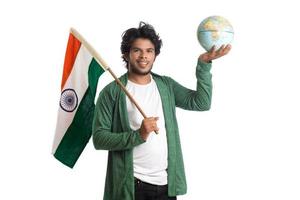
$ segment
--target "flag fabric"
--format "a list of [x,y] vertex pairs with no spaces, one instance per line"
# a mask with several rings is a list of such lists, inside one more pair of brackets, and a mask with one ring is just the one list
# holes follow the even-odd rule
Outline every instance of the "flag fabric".
[[72,168],[73,168],[89,140],[91,136],[93,118],[95,106],[94,101],[97,89],[98,79],[104,73],[105,69],[95,58],[82,40],[82,39],[71,32],[68,41],[65,57],[61,88],[61,96],[59,104],[58,116],[56,130],[52,150],[54,157],[64,164]]

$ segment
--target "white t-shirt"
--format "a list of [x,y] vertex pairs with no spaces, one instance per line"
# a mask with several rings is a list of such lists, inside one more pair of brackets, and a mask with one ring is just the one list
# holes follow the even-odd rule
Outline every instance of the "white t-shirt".
[[[168,155],[167,140],[162,105],[160,95],[157,86],[155,82],[151,76],[151,82],[145,85],[136,84],[128,80],[126,87],[143,110],[147,117],[159,117],[157,124],[159,130],[159,134],[154,133],[156,132],[151,132],[146,142],[140,145],[136,146],[133,150],[133,156],[134,176],[139,179],[145,182],[157,185],[167,185],[167,179]],[[133,103],[126,96],[126,101],[129,121],[131,129],[136,130],[140,128],[143,118],[143,117]]]

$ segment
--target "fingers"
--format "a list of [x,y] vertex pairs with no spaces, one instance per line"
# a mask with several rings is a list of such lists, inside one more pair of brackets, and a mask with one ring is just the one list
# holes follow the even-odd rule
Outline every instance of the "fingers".
[[231,45],[229,44],[225,46],[227,47],[224,48],[224,52],[223,53],[224,55],[228,54],[231,49]]
[[219,48],[216,50],[216,48],[214,45],[208,53],[208,56],[210,60],[214,60],[215,59],[223,56],[227,54],[228,54],[231,49],[231,45],[230,44],[224,45],[223,45]]
[[145,118],[144,121],[144,125],[149,132],[156,131],[160,130],[159,129],[157,125],[157,123],[156,123],[159,118],[157,117],[151,117],[149,118]]
[[224,49],[224,45],[223,45],[218,49],[217,50],[215,44],[210,50],[208,53],[209,58],[212,60],[218,57],[219,57],[219,56],[223,50]]
[[231,49],[231,45],[229,44],[225,45],[223,45],[216,51],[216,55],[219,57],[226,55],[230,50]]
[[144,118],[144,121],[156,121],[160,118],[158,117],[147,117],[149,118]]
[[216,46],[214,44],[211,49],[210,48],[209,53],[214,53],[216,49]]
[[145,119],[142,121],[146,122],[150,122],[148,123],[152,122],[155,122],[156,124],[156,121],[160,118],[158,117],[147,117],[149,118],[143,118]]
[[231,45],[229,44],[225,45],[223,45],[218,49],[216,51],[216,46],[214,45],[208,52],[204,52],[206,53],[200,55],[198,59],[203,61],[207,63],[213,60],[223,56],[227,54],[228,54],[231,49]]
[[223,54],[221,53],[224,51],[225,45],[221,45],[220,47],[216,52],[217,55]]
[[160,130],[159,129],[157,125],[157,123],[156,123],[159,118],[157,117],[149,117],[151,118],[146,118],[145,121],[145,125],[147,128],[149,132],[156,131]]
[[149,118],[145,118],[142,122],[140,129],[140,133],[143,139],[146,141],[150,133],[154,131],[157,132],[159,131],[159,129],[157,125],[157,123],[156,123],[159,118],[157,117],[151,117]]

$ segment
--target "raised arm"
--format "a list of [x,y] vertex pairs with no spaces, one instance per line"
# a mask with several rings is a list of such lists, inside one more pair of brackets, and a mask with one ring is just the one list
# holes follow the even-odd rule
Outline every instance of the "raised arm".
[[200,111],[209,110],[210,108],[211,103],[212,85],[210,69],[211,69],[211,63],[205,63],[200,60],[199,59],[197,65],[196,70],[197,84],[197,88],[196,90],[192,90],[185,87],[181,85],[172,79],[170,79],[171,81],[172,88],[174,92],[175,98],[175,105],[178,107],[188,110],[193,110]]
[[200,111],[209,110],[211,105],[212,87],[212,79],[211,81],[212,76],[210,72],[212,63],[210,62],[213,60],[221,57],[225,55],[230,51],[231,47],[230,45],[223,45],[216,51],[214,46],[209,52],[204,53],[199,56],[197,65],[196,69],[197,87],[196,91],[184,87],[175,81],[171,79],[172,84],[175,97],[175,102],[176,106],[189,110],[196,110]]

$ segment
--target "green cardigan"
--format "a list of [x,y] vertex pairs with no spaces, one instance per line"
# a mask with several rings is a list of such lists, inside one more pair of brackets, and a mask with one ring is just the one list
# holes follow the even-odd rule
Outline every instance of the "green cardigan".
[[[134,200],[133,152],[133,148],[145,142],[141,137],[138,130],[132,130],[129,125],[125,94],[115,81],[109,84],[100,92],[95,109],[92,134],[94,147],[98,150],[100,149],[109,150],[106,179],[105,185],[104,200]],[[184,87],[169,77],[159,75],[152,73],[152,76],[157,85],[161,98],[164,114],[168,146],[168,195],[173,196],[185,194],[187,189],[181,148],[175,107],[179,107],[188,110],[195,110],[200,111],[209,110],[211,103],[212,86],[210,68],[211,70],[211,63],[206,63],[199,61],[196,68],[197,86],[197,91],[191,90]],[[120,77],[120,81],[125,85],[127,84],[128,75],[127,73]]]

